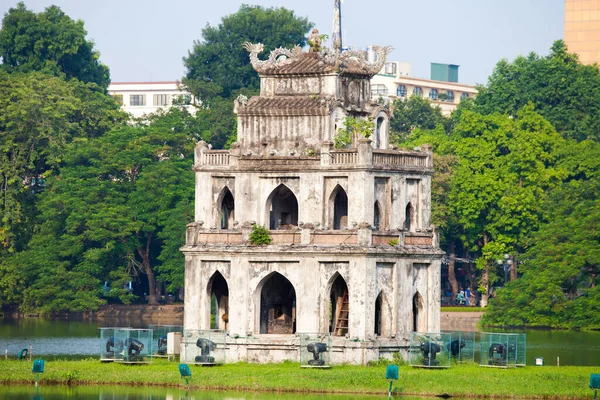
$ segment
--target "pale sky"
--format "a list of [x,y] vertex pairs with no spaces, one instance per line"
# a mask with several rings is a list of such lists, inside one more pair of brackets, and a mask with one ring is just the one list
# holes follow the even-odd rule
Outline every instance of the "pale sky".
[[[345,0],[342,7],[344,45],[365,49],[369,44],[390,45],[395,49],[389,56],[389,60],[410,62],[413,77],[430,78],[430,62],[459,64],[459,82],[468,84],[485,83],[497,62],[504,57],[510,60],[533,51],[539,54],[547,54],[554,40],[563,38],[564,22],[564,0]],[[206,24],[217,25],[223,16],[236,12],[242,3],[267,7],[284,7],[295,11],[296,16],[307,17],[321,32],[331,35],[334,0],[187,0],[25,0],[26,7],[38,12],[53,4],[57,5],[73,19],[83,19],[89,36],[101,54],[101,61],[110,67],[112,81],[170,81],[179,79],[185,74],[182,59],[193,46],[193,41],[201,38],[201,31]],[[1,16],[17,4],[17,0],[0,0],[0,12]]]

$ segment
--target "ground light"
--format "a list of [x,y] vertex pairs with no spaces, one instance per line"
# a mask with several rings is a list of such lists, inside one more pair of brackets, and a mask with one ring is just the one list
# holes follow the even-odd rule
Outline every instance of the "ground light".
[[39,386],[38,385],[39,375],[44,373],[44,367],[45,361],[41,359],[37,359],[33,361],[32,373],[34,373],[36,377],[35,387]]
[[594,400],[598,399],[597,398],[597,390],[600,389],[600,374],[591,374],[590,381],[590,388],[593,389],[594,389]]
[[178,366],[181,378],[185,378],[187,387],[189,388],[189,380],[191,377],[192,376],[191,371],[188,365],[186,364],[179,364],[179,366]]
[[386,379],[389,380],[389,385],[388,396],[391,397],[393,385],[393,381],[398,379],[398,366],[394,365],[388,365],[386,369]]

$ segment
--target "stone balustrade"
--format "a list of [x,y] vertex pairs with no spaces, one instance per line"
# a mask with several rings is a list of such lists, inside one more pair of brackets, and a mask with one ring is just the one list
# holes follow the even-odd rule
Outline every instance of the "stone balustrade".
[[333,142],[325,142],[320,152],[312,156],[288,155],[263,155],[257,154],[241,155],[239,147],[234,147],[230,150],[211,150],[205,142],[201,142],[197,145],[195,153],[195,164],[197,168],[214,167],[264,168],[266,164],[269,168],[276,166],[283,168],[315,168],[336,166],[341,167],[380,167],[394,169],[414,168],[423,169],[433,169],[431,148],[425,145],[418,151],[373,149],[370,139],[360,139],[357,147],[348,149],[333,149]]
[[[292,230],[274,230],[269,232],[272,240],[271,245],[292,245],[321,246],[325,247],[332,246],[386,246],[393,247],[395,240],[399,246],[434,246],[435,236],[432,232],[405,232],[399,231],[379,232],[367,228],[363,229],[341,230],[298,229]],[[245,228],[225,230],[205,229],[198,223],[192,223],[188,225],[186,236],[186,245],[191,246],[221,245],[236,246],[249,246],[248,239],[251,228]]]

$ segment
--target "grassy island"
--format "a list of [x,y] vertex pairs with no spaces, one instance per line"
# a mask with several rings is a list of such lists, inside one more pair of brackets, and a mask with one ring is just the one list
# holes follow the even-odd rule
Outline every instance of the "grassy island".
[[[600,373],[599,367],[555,367],[551,366],[508,369],[485,368],[473,365],[457,365],[445,370],[426,370],[404,366],[400,367],[399,379],[394,385],[394,392],[398,395],[419,395],[430,396],[449,395],[455,397],[507,397],[572,399],[581,398],[591,398],[592,392],[588,387],[591,373]],[[301,369],[297,363],[261,364],[236,363],[213,367],[200,367],[190,366],[192,371],[191,389],[241,391],[363,394],[387,394],[387,383],[385,379],[385,365],[367,367],[344,365],[334,367],[329,370]],[[158,360],[146,365],[129,365],[105,363],[90,359],[77,361],[47,361],[44,375],[40,379],[41,385],[117,385],[140,386],[186,387],[179,375],[176,363]],[[11,360],[0,360],[0,385],[33,384],[34,378],[31,372],[32,362]]]

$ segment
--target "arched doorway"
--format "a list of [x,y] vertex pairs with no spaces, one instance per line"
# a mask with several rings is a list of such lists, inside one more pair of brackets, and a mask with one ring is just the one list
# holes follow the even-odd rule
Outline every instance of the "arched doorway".
[[271,193],[267,201],[267,209],[269,213],[269,225],[271,230],[288,229],[292,229],[298,225],[298,203],[295,195],[286,185],[281,184]]
[[216,271],[209,280],[207,287],[207,291],[209,295],[210,303],[210,329],[227,329],[229,320],[228,311],[228,286],[226,280],[219,271]]
[[376,336],[381,336],[382,334],[382,315],[383,303],[382,292],[380,292],[380,293],[376,299],[375,304],[374,328],[374,332]]
[[414,212],[412,204],[409,202],[406,207],[405,212],[404,230],[407,231],[411,231],[411,228],[412,230],[414,224],[413,223]]
[[233,223],[235,216],[235,209],[234,198],[231,192],[228,187],[225,187],[220,197],[222,198],[220,205],[220,223],[221,229],[229,229],[233,227]]
[[423,320],[424,314],[423,305],[423,301],[422,296],[417,291],[413,297],[413,331],[418,332],[424,332],[424,325]]
[[296,332],[296,296],[294,287],[289,280],[279,273],[275,272],[266,278],[262,286],[260,298],[260,334],[291,334]]
[[345,190],[338,184],[333,191],[330,197],[330,210],[332,210],[332,214],[333,218],[331,226],[335,230],[342,230],[347,228],[348,210],[348,198]]
[[331,286],[330,293],[330,311],[329,332],[336,336],[343,336],[348,333],[349,319],[349,294],[348,287],[345,280],[340,274],[336,273],[335,277]]

